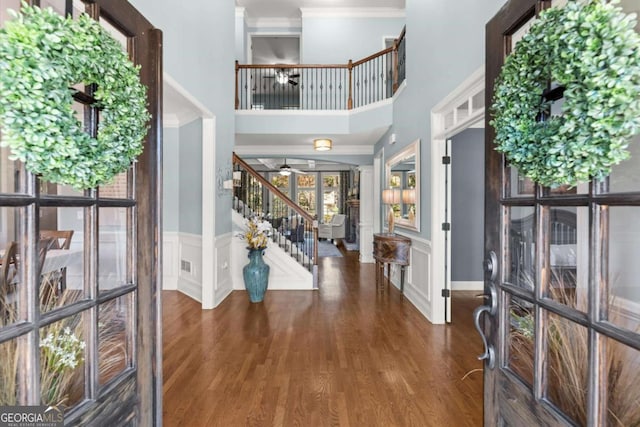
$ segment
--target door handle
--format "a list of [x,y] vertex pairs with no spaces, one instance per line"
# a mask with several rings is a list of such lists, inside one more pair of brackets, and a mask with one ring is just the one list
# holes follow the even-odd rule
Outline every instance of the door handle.
[[486,313],[491,316],[495,316],[497,312],[497,291],[494,284],[490,282],[489,287],[489,294],[483,296],[488,299],[487,303],[476,308],[473,313],[475,326],[483,342],[484,348],[484,353],[478,356],[478,360],[486,360],[489,369],[494,369],[495,365],[495,349],[488,341],[480,324],[480,319],[483,313]]

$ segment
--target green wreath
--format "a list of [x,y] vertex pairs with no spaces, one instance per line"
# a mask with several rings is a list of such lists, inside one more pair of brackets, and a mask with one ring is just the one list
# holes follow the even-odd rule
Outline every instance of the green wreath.
[[[146,88],[140,83],[139,68],[131,63],[121,46],[94,20],[84,13],[75,20],[60,15],[51,10],[28,6],[23,3],[21,14],[11,11],[15,19],[7,22],[0,32],[0,122],[3,131],[2,145],[11,147],[12,160],[18,159],[24,162],[27,169],[45,180],[82,189],[91,188],[107,183],[116,175],[126,170],[142,151],[142,143],[147,133],[149,116],[146,98]],[[93,137],[86,133],[76,111],[72,108],[75,84],[97,84],[94,96],[100,115],[97,137]]]
[[[635,30],[635,15],[626,15],[617,7],[599,0],[585,2],[571,1],[563,9],[551,8],[543,12],[507,59],[496,82],[495,93],[491,109],[494,119],[490,122],[496,130],[496,150],[504,153],[509,162],[534,181],[550,187],[566,184],[574,186],[579,182],[586,182],[593,178],[601,179],[610,174],[612,166],[629,157],[628,145],[632,136],[640,132],[640,36]],[[549,113],[552,101],[544,100],[543,93],[551,82],[564,87],[564,101],[561,114],[542,121],[536,120],[540,113]]]

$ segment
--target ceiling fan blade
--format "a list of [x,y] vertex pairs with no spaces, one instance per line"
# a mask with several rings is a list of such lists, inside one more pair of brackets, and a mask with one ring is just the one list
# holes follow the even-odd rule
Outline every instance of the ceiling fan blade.
[[297,74],[293,74],[289,75],[289,78],[296,78],[300,77],[300,74],[296,73]]
[[306,175],[308,173],[297,169],[291,168],[290,167],[290,171],[295,173],[298,174]]
[[275,76],[273,75],[264,75],[261,77],[266,78],[275,78]]
[[289,79],[288,82],[290,84],[294,86],[297,86],[298,84],[299,83],[293,80]]

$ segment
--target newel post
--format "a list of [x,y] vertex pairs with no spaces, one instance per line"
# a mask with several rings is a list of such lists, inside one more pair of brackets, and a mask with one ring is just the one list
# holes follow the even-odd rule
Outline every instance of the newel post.
[[239,63],[237,59],[235,62],[235,109],[237,110],[239,107],[239,102],[238,83]]
[[349,110],[353,108],[353,96],[352,83],[352,79],[353,61],[349,60],[348,64],[349,82],[349,92],[347,109],[349,109]]

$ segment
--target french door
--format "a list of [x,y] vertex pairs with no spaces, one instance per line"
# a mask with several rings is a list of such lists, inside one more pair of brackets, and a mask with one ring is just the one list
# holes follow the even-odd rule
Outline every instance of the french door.
[[[485,355],[484,423],[489,426],[572,425],[603,426],[639,425],[640,416],[640,262],[640,141],[631,142],[632,158],[616,167],[608,178],[568,188],[543,188],[524,177],[493,149],[495,134],[487,116],[485,148],[486,164],[485,187],[485,306],[476,309],[476,321],[484,317]],[[510,0],[487,25],[486,52],[486,104],[491,105],[495,80],[506,57],[542,9],[562,5],[552,1]]]
[[[125,0],[33,0],[31,4],[53,8],[56,12],[76,18],[81,13],[89,14],[120,42],[133,61],[141,66],[141,80],[148,90],[148,104],[152,119],[142,154],[134,165],[108,185],[84,191],[43,181],[28,172],[20,162],[11,160],[8,148],[0,148],[0,250],[3,255],[13,251],[17,256],[3,261],[11,278],[0,280],[0,406],[49,405],[64,411],[65,425],[151,426],[161,424],[160,273],[161,125],[161,33]],[[101,112],[89,103],[95,87],[75,85],[74,89],[84,93],[73,106],[86,131],[96,135]],[[20,1],[4,1],[1,17],[6,17],[4,7],[20,8]],[[62,236],[53,243],[45,236]]]

